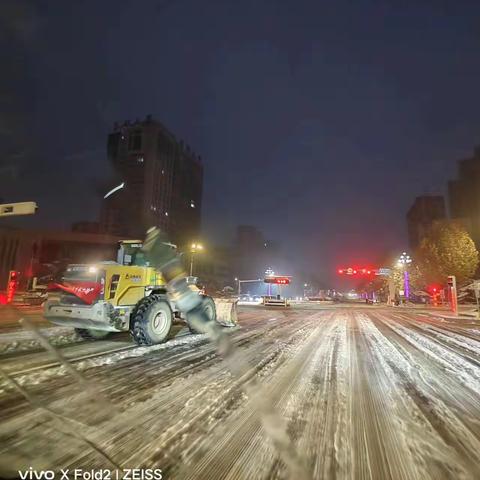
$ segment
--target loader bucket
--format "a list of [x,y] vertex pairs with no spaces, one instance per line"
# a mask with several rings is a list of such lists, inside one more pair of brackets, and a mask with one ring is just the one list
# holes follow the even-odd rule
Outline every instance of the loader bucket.
[[238,325],[237,308],[238,299],[214,298],[215,305],[216,309],[217,322],[222,325],[229,327],[233,327]]

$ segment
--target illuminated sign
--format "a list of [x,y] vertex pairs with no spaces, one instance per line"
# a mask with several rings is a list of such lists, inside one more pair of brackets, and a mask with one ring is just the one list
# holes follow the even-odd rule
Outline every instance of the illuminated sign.
[[270,284],[285,285],[289,285],[291,281],[291,277],[289,276],[269,275],[264,278],[264,283]]
[[375,274],[376,270],[371,268],[357,267],[348,267],[346,268],[339,268],[338,270],[338,274],[343,275],[351,275],[349,276],[356,275],[370,275]]

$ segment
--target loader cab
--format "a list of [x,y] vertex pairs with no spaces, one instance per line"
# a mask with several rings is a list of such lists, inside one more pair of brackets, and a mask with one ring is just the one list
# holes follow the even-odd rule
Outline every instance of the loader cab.
[[121,265],[132,266],[148,266],[148,262],[145,261],[145,257],[142,251],[143,242],[140,240],[125,240],[119,242],[119,246],[117,254],[117,263]]
[[[149,262],[146,260],[144,252],[142,251],[143,243],[141,240],[124,240],[119,242],[119,246],[117,254],[117,263],[121,265],[132,266],[150,266]],[[168,245],[173,249],[177,249],[176,245],[168,243]]]

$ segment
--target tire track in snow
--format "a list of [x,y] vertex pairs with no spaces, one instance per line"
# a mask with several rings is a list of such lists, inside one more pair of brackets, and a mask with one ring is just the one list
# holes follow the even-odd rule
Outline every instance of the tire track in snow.
[[[476,392],[477,370],[476,336],[431,320],[423,323],[417,314],[399,313],[391,309],[337,308],[329,310],[287,311],[255,311],[245,325],[231,336],[251,365],[242,381],[256,378],[262,392],[284,419],[291,442],[302,455],[312,478],[343,480],[385,479],[404,480],[477,479],[480,444],[480,399]],[[252,399],[244,395],[242,382],[237,384],[208,344],[200,344],[134,357],[128,357],[100,365],[85,365],[84,373],[90,380],[97,381],[121,411],[113,420],[88,419],[88,414],[95,411],[95,404],[81,403],[85,398],[71,390],[74,386],[68,376],[56,376],[37,385],[38,392],[50,398],[51,405],[86,423],[91,435],[113,458],[123,460],[127,466],[161,467],[166,478],[199,479],[287,479],[283,461],[265,438],[259,420],[249,406]],[[45,468],[60,466],[99,468],[101,460],[83,446],[59,435],[41,416],[33,412],[11,410],[0,427],[0,457],[18,459],[38,467],[43,458]],[[5,400],[15,402],[14,395]]]
[[[375,325],[384,338],[383,343],[379,348],[385,351],[385,344],[390,346],[384,356],[385,360],[399,380],[399,385],[413,401],[423,417],[436,433],[437,438],[430,438],[429,446],[435,445],[439,438],[445,446],[438,448],[439,454],[435,462],[430,463],[430,468],[442,477],[452,475],[475,479],[480,477],[480,467],[475,454],[480,447],[480,431],[477,419],[480,408],[480,400],[454,373],[451,367],[447,368],[444,360],[436,349],[434,352],[426,352],[424,342],[418,343],[411,339],[411,334],[415,339],[417,334],[398,324],[398,319],[377,314]],[[435,459],[436,452],[431,448],[426,450]],[[403,364],[399,359],[406,359],[407,365]],[[392,347],[399,355],[392,354]],[[380,341],[377,336],[377,346]],[[448,453],[444,454],[446,446]]]

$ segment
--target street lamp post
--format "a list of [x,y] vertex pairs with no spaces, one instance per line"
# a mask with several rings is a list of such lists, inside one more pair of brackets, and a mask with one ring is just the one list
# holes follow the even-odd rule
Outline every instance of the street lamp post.
[[409,275],[407,267],[412,261],[411,257],[405,252],[403,252],[398,261],[398,265],[402,267],[403,271],[404,283],[404,295],[407,300],[409,299],[410,292],[410,288]]
[[190,264],[190,277],[194,276],[193,275],[193,271],[194,259],[196,253],[203,250],[203,246],[201,244],[197,243],[193,243],[191,246],[191,250],[190,251],[191,255]]

